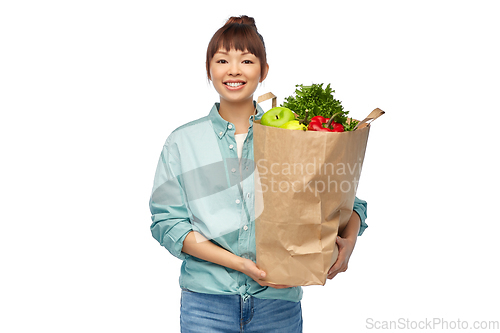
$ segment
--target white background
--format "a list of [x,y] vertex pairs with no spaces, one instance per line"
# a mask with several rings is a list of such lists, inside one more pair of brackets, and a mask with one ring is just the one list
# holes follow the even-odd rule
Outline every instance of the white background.
[[450,321],[499,320],[498,254],[499,250],[498,140],[500,71],[498,1],[341,1],[253,2],[223,1],[50,1],[3,1],[0,7],[0,147],[1,151],[0,322],[1,332],[177,332],[179,328],[179,260],[173,257],[151,237],[148,202],[158,158],[166,136],[177,126],[207,114],[218,97],[205,75],[205,51],[211,37],[230,15],[253,15],[266,43],[271,73],[255,96],[271,91],[279,97],[278,103],[293,93],[295,84],[331,83],[346,110],[355,118],[363,118],[377,106],[387,112],[372,125],[358,196],[368,201],[368,229],[358,241],[347,272],[321,286],[304,287],[303,310],[305,332],[359,332],[367,330],[368,317],[376,321],[407,319],[414,321],[440,319]]

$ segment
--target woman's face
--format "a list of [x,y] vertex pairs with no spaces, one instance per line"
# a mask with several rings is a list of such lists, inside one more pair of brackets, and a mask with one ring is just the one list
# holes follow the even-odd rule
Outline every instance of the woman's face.
[[246,51],[239,51],[232,49],[228,52],[224,49],[220,49],[214,56],[210,63],[210,78],[213,83],[214,87],[219,94],[221,99],[231,102],[242,102],[248,100],[253,101],[253,95],[259,83],[263,81],[265,77],[261,77],[261,67],[259,59],[254,55]]

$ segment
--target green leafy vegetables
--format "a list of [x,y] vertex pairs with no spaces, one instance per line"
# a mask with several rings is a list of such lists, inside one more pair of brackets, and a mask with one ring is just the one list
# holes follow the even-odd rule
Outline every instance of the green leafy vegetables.
[[329,83],[324,90],[323,88],[323,83],[319,84],[313,84],[309,86],[300,85],[296,85],[295,96],[289,96],[281,106],[293,110],[297,115],[299,119],[304,119],[306,114],[306,110],[308,110],[308,115],[305,124],[308,124],[312,117],[320,115],[327,118],[334,117],[334,121],[343,125],[345,131],[352,131],[359,121],[353,120],[349,120],[348,115],[349,111],[344,111],[340,101],[334,99],[333,94],[335,91],[331,88]]

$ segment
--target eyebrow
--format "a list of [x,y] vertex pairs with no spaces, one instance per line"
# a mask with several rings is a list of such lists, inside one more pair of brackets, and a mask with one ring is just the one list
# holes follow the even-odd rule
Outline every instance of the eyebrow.
[[[228,52],[222,51],[217,51],[216,54],[219,53],[223,54],[228,55]],[[246,51],[248,52],[244,52],[240,55],[244,55],[251,54],[253,53]]]

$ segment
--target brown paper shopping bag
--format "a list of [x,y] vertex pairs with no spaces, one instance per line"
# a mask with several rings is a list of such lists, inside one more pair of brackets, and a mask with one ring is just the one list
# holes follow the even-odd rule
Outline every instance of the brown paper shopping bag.
[[338,253],[336,242],[336,236],[345,226],[351,216],[357,187],[361,172],[370,128],[367,124],[383,112],[379,109],[375,109],[380,111],[369,115],[373,117],[359,125],[355,131],[339,133],[291,130],[260,125],[260,121],[255,121],[253,126],[254,138],[255,180],[256,198],[260,197],[260,202],[256,202],[256,244],[257,266],[267,272],[266,282],[297,286],[314,285],[325,285],[328,269],[335,263]]

